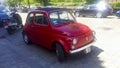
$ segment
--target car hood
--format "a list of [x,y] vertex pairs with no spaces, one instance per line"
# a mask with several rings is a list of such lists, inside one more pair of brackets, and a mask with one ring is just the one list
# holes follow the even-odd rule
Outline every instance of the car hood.
[[69,36],[78,36],[83,35],[87,32],[90,31],[89,27],[86,26],[86,25],[78,23],[68,23],[70,24],[60,25],[56,26],[55,30],[59,31],[59,33]]

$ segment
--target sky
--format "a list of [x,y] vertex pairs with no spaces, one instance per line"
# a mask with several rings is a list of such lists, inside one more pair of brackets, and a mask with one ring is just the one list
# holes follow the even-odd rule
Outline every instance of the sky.
[[0,4],[3,5],[4,4],[4,0],[0,0]]
[[0,0],[0,2],[4,2],[4,0]]
[[5,0],[0,0],[2,2]]

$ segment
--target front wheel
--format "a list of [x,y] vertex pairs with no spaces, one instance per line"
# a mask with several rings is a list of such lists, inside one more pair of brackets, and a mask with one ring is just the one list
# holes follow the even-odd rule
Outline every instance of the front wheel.
[[77,17],[81,16],[79,15],[81,14],[77,11],[73,13],[75,14],[74,15]]
[[62,45],[58,43],[56,43],[56,54],[58,58],[59,61],[63,61],[65,57],[65,55]]

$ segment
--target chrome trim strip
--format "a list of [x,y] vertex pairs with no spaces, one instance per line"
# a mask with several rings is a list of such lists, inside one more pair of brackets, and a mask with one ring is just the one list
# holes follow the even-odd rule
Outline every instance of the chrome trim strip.
[[70,50],[70,52],[71,54],[79,52],[87,48],[92,46],[93,43],[92,43],[90,44],[89,44],[85,46],[74,50]]

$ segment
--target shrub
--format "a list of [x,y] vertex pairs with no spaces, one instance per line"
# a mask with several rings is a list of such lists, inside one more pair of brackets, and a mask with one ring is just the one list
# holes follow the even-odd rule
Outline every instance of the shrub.
[[112,2],[114,3],[110,3],[113,8],[116,9],[120,9],[120,2]]

